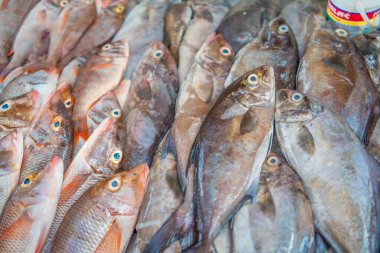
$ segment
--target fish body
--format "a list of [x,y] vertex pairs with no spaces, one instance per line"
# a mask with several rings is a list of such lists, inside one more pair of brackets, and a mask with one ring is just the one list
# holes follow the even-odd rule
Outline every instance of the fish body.
[[123,166],[125,170],[132,168],[142,163],[146,163],[150,165],[155,151],[160,141],[172,124],[174,117],[176,100],[179,87],[178,74],[176,64],[170,52],[162,42],[155,41],[151,44],[150,49],[146,51],[137,67],[132,79],[125,107],[125,127],[126,131],[125,158]]
[[83,65],[86,60],[84,57],[77,57],[69,63],[63,68],[61,73],[59,77],[58,84],[57,86],[60,87],[61,85],[68,84],[72,86],[73,87],[75,83],[77,76],[78,76],[80,67]]

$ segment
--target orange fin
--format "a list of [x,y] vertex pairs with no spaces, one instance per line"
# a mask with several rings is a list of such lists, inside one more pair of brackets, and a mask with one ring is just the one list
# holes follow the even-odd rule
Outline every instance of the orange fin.
[[103,63],[102,63],[92,67],[93,68],[88,69],[91,71],[95,70],[100,69],[110,68],[114,66],[115,65],[110,62],[105,62]]
[[74,145],[78,144],[80,138],[82,138],[86,142],[90,135],[89,134],[88,128],[86,120],[79,120],[74,122]]
[[95,253],[101,253],[105,252],[112,253],[117,253],[121,251],[123,249],[120,249],[121,245],[122,233],[121,229],[117,222],[114,222],[109,229],[107,233],[102,240],[96,250]]
[[63,15],[62,21],[60,29],[62,32],[64,29],[66,24],[69,17],[69,13],[70,12],[66,11],[65,12]]
[[14,52],[13,48],[9,50],[7,54],[8,57],[11,57],[14,53]]
[[35,252],[36,253],[41,252],[43,248],[45,242],[50,231],[50,226],[49,226],[45,224],[42,229],[41,232],[37,245]]
[[10,1],[11,0],[3,0],[1,7],[1,9],[6,9]]
[[38,15],[38,19],[41,24],[45,24],[46,22],[46,10],[43,10],[39,12]]
[[[71,199],[72,197],[78,190],[88,178],[91,173],[91,172],[87,174],[77,174],[73,180],[67,185],[62,189],[60,203],[64,203]],[[68,172],[69,172],[68,170],[65,174]],[[65,182],[65,177],[64,180]]]

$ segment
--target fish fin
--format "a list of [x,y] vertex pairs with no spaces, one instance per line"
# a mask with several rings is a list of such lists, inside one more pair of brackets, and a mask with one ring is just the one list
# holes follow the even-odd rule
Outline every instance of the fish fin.
[[[41,232],[37,245],[35,252],[36,253],[41,252],[43,248],[45,242],[50,231],[50,226],[45,224],[42,228],[41,231]],[[54,166],[53,164],[52,166]]]
[[43,10],[39,12],[38,15],[38,20],[41,24],[45,24],[46,23],[47,13],[46,15],[46,10]]
[[80,120],[74,121],[74,145],[76,145],[79,141],[80,137],[81,138],[85,141],[89,138],[89,133],[88,129],[87,122],[86,120]]
[[95,253],[112,252],[118,252],[121,250],[121,246],[122,232],[120,227],[117,222],[114,222],[108,230],[106,234],[95,251]]
[[113,67],[115,65],[111,62],[105,62],[101,63],[97,65],[93,66],[93,67],[88,69],[89,71],[93,71],[98,69],[102,69],[109,68]]
[[12,48],[8,51],[7,56],[7,57],[11,57],[14,53],[14,49]]
[[311,155],[313,155],[315,152],[315,146],[314,139],[312,135],[309,130],[305,127],[302,127],[299,132],[298,137],[298,145],[307,153]]
[[61,31],[65,30],[64,29],[66,24],[69,17],[69,12],[67,11],[65,12],[64,12],[60,28]]
[[257,124],[258,120],[257,114],[255,112],[251,107],[243,116],[241,120],[240,127],[240,134],[243,135],[250,132],[254,130]]
[[6,9],[10,1],[11,0],[3,0],[2,2],[1,9]]

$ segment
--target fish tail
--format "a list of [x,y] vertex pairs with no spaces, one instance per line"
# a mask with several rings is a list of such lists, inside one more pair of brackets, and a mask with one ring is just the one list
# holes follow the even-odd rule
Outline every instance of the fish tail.
[[79,141],[80,138],[84,140],[85,142],[89,137],[89,133],[86,120],[77,120],[79,121],[74,121],[74,145],[77,145]]

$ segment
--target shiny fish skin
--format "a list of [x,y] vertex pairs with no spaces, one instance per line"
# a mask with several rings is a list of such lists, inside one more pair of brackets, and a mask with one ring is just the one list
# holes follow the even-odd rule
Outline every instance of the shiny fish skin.
[[118,121],[112,118],[106,118],[99,126],[91,136],[76,156],[65,173],[64,176],[61,195],[59,201],[57,210],[47,241],[46,241],[42,252],[50,252],[55,235],[66,213],[75,202],[91,187],[102,180],[111,177],[114,173],[121,166],[122,153],[120,153],[120,160],[113,160],[112,155],[116,152],[122,151],[123,136]]
[[141,61],[137,67],[132,79],[124,110],[126,114],[125,118],[126,140],[124,154],[125,157],[123,165],[124,170],[130,169],[142,163],[151,164],[153,155],[160,141],[172,124],[174,117],[176,99],[179,87],[178,74],[176,64],[170,52],[163,43],[158,41],[152,43],[150,47],[141,58]]
[[256,252],[264,252],[268,253],[283,252],[314,252],[314,227],[311,206],[303,187],[301,180],[291,167],[276,153],[270,152],[267,157],[265,162],[262,167],[260,178],[259,189],[256,198],[252,201],[247,201],[240,211],[233,217],[233,243],[234,247],[233,252],[239,253]]
[[[109,179],[103,181],[97,184],[90,189],[74,204],[65,217],[57,233],[51,253],[66,252],[94,252],[101,253],[105,252],[112,253],[121,253],[128,243],[134,229],[142,199],[144,195],[149,172],[149,168],[145,163],[134,168],[129,171],[116,174]],[[118,187],[112,187],[111,183],[118,183]]]
[[374,128],[380,113],[380,105],[378,93],[373,83],[365,66],[365,63],[359,51],[350,37],[345,35],[345,30],[333,29],[326,27],[315,29],[311,36],[306,52],[300,63],[297,79],[297,89],[302,92],[315,98],[345,119],[346,121],[363,142],[367,144]]
[[37,173],[30,175],[19,183],[4,209],[0,224],[0,252],[40,252],[47,235],[56,211],[58,199],[61,191],[63,172],[63,163],[60,158],[54,157],[50,163],[49,163]]
[[57,87],[58,86],[59,88],[61,85],[68,84],[72,86],[74,86],[77,76],[78,76],[80,67],[85,63],[86,59],[82,57],[78,57],[73,60],[64,67],[60,74]]
[[315,100],[294,91],[285,90],[278,93],[276,111],[276,131],[282,150],[288,161],[300,177],[305,188],[306,193],[310,200],[313,212],[314,224],[317,231],[321,234],[337,253],[344,252],[374,252],[375,242],[375,227],[376,221],[374,192],[369,170],[371,165],[365,148],[350,127],[335,113]]
[[22,132],[17,130],[11,131],[5,136],[0,139],[0,189],[0,215],[8,199],[13,191],[17,185],[19,178],[22,160],[23,154],[23,136]]

